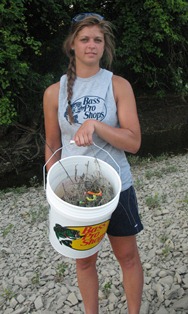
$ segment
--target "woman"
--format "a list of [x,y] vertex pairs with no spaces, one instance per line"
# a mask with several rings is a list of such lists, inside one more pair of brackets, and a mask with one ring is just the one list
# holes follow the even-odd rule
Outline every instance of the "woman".
[[[104,64],[108,70],[112,62],[114,53],[114,38],[111,24],[101,16],[95,13],[82,13],[73,18],[69,34],[64,44],[65,51],[70,60],[67,73],[61,77],[60,82],[54,84],[47,88],[44,94],[44,108],[46,141],[45,156],[47,161],[55,150],[63,146],[62,153],[61,150],[49,161],[47,170],[60,158],[78,154],[93,155],[111,164],[114,168],[116,167],[110,159],[108,154],[92,145],[93,142],[107,151],[118,163],[121,170],[122,190],[119,203],[112,216],[107,232],[113,251],[122,268],[123,282],[127,300],[129,314],[139,314],[143,284],[143,274],[136,241],[135,235],[143,229],[138,213],[137,203],[132,181],[131,171],[124,152],[137,153],[141,143],[141,135],[134,95],[131,86],[127,80],[101,67]],[[98,278],[96,268],[97,253],[87,258],[76,259],[77,275],[78,283],[82,296],[86,314],[98,314]],[[70,145],[70,140],[74,140],[76,145]]]

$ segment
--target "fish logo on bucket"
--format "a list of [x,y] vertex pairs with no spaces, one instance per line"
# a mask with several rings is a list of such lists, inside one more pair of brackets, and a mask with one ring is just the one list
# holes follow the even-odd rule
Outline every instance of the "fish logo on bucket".
[[64,245],[69,247],[73,249],[83,251],[91,249],[98,245],[104,237],[109,224],[109,220],[102,222],[102,223],[90,226],[77,226],[79,227],[72,226],[68,226],[64,227],[58,224],[55,224],[54,229],[54,231],[58,240],[61,245]]

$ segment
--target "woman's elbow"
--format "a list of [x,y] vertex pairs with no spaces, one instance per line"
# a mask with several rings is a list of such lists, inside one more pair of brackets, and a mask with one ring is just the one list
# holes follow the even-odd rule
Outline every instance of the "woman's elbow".
[[139,139],[135,141],[132,146],[129,152],[133,154],[136,154],[139,150],[141,146],[141,139]]

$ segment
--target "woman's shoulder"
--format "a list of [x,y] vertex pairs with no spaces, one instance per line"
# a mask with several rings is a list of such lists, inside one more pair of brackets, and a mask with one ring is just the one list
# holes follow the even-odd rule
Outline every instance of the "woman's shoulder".
[[115,98],[119,96],[117,95],[123,95],[125,96],[129,94],[133,94],[133,90],[131,85],[129,81],[123,77],[122,76],[114,75],[113,74],[112,80],[114,92]]
[[44,107],[48,108],[49,107],[53,107],[57,109],[58,105],[59,92],[60,86],[60,82],[56,82],[58,83],[55,83],[46,88],[45,92],[44,93],[43,99]]
[[127,87],[130,86],[131,86],[131,85],[127,79],[121,76],[117,75],[114,75],[113,73],[112,80],[114,84],[123,84],[127,86]]
[[44,95],[52,96],[58,93],[59,93],[60,86],[60,82],[57,82],[47,87],[44,93],[46,94]]

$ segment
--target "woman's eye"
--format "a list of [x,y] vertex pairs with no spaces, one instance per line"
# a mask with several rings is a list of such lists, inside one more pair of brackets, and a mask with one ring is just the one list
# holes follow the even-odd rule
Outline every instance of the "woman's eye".
[[[99,43],[103,42],[102,41],[102,39],[98,38],[94,39],[94,42]],[[84,42],[85,43],[89,41],[89,39],[87,38],[81,38],[81,42]]]
[[102,40],[98,38],[94,40],[96,41],[95,42],[99,43],[103,41]]
[[87,42],[87,38],[82,38],[81,41],[83,42]]

